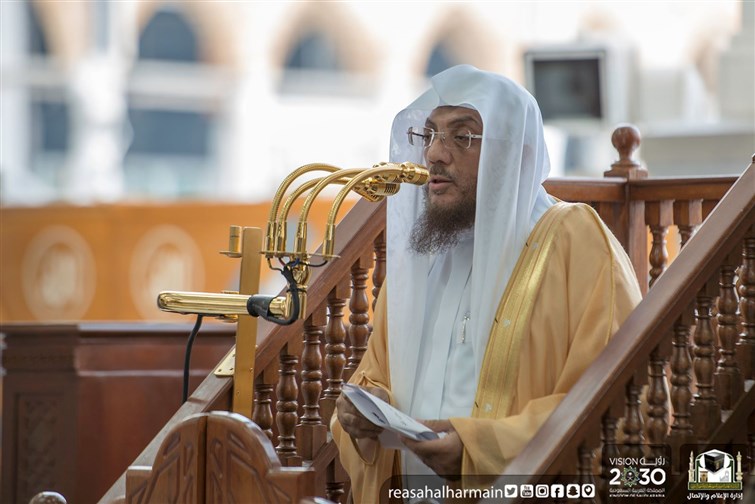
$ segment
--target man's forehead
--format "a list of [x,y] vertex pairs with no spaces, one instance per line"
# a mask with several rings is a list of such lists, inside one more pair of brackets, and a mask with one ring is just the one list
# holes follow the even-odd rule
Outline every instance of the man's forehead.
[[475,110],[470,108],[458,106],[439,106],[433,110],[427,119],[428,122],[436,123],[441,122],[445,123],[458,122],[471,122],[482,126],[482,120],[480,114]]

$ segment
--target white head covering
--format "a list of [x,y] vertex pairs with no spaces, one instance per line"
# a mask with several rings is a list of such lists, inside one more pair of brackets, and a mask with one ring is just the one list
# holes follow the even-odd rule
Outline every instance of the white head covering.
[[[431,88],[395,117],[391,133],[390,160],[394,162],[410,161],[424,164],[422,147],[409,145],[406,133],[409,127],[421,128],[432,111],[439,106],[464,106],[478,111],[484,125],[478,176],[473,261],[471,280],[471,317],[466,329],[467,341],[474,345],[475,377],[479,376],[489,334],[498,304],[528,235],[537,221],[552,203],[541,184],[549,174],[549,159],[544,141],[541,115],[535,99],[519,85],[502,76],[482,71],[468,65],[458,65],[432,77]],[[409,243],[412,227],[424,208],[423,188],[405,185],[396,196],[389,198],[387,214],[387,267],[389,350],[392,389],[399,407],[405,410],[411,405],[425,310],[427,277],[430,266],[430,257],[412,252]]]

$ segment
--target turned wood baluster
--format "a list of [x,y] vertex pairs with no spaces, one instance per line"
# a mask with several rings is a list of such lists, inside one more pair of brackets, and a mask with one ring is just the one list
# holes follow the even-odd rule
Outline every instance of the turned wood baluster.
[[[720,345],[720,357],[715,374],[716,380],[716,391],[718,400],[723,410],[731,410],[744,391],[744,382],[735,357],[736,345],[738,337],[737,325],[738,319],[737,313],[738,303],[734,282],[735,272],[735,266],[732,257],[728,257],[721,267],[720,272],[718,307],[718,333]],[[736,255],[741,255],[737,249]]]
[[661,226],[650,226],[652,237],[652,244],[649,258],[651,267],[650,272],[650,277],[649,286],[652,287],[657,279],[665,269],[668,259],[668,255],[666,245],[666,241],[667,227]]
[[664,446],[667,440],[668,426],[668,389],[665,369],[669,350],[666,338],[662,343],[651,352],[649,363],[649,384],[647,392],[648,412],[647,434],[649,442],[651,455],[655,457],[665,456]]
[[349,320],[350,324],[348,332],[351,352],[348,361],[345,372],[347,379],[351,376],[358,366],[367,348],[367,342],[370,334],[369,317],[369,300],[367,294],[367,282],[369,270],[372,266],[372,252],[356,261],[351,268],[352,290],[349,305],[350,313]]
[[[614,218],[606,221],[609,227],[627,252],[633,265],[642,293],[646,294],[648,286],[648,269],[647,230],[644,217],[644,201],[629,198],[627,193],[627,197],[612,213]],[[634,153],[641,145],[641,136],[639,131],[636,127],[629,125],[617,127],[611,137],[612,144],[619,154],[619,160],[613,163],[610,170],[604,173],[604,177],[622,177],[630,180],[634,180],[647,178],[648,172],[639,162],[634,159]],[[605,214],[601,211],[601,218]]]
[[326,496],[329,501],[337,503],[340,501],[345,492],[344,490],[345,484],[344,482],[334,481],[328,480],[326,483]]
[[640,408],[640,397],[642,388],[637,382],[636,376],[626,384],[626,413],[623,431],[625,435],[623,447],[623,456],[637,458],[644,456],[643,447],[644,440],[643,429],[643,420]]
[[301,458],[297,454],[295,430],[297,421],[297,405],[298,388],[295,377],[298,360],[296,356],[288,354],[287,344],[281,351],[279,361],[280,365],[279,380],[276,390],[278,400],[276,404],[276,421],[279,435],[276,450],[283,466],[301,466]]
[[702,202],[702,216],[703,222],[708,217],[713,210],[718,204],[720,200],[710,200],[704,199]]
[[349,292],[349,278],[345,279],[332,289],[327,298],[328,314],[328,321],[325,331],[325,369],[327,386],[321,402],[322,413],[325,425],[329,425],[335,406],[335,402],[341,394],[344,370],[346,362],[346,329],[343,322],[343,312]]
[[650,227],[652,235],[652,244],[649,256],[649,261],[651,265],[649,286],[652,286],[665,269],[667,265],[668,257],[666,238],[668,228],[673,222],[673,201],[647,201],[645,204],[645,221]]
[[252,421],[258,425],[272,442],[273,436],[273,432],[272,428],[273,424],[272,403],[271,396],[273,389],[273,385],[265,382],[265,373],[260,373],[255,380],[254,390],[255,394],[252,417]]
[[680,453],[681,445],[695,442],[692,425],[690,421],[690,409],[692,397],[690,368],[691,370],[690,348],[689,344],[694,308],[690,305],[675,322],[673,330],[671,365],[671,401],[673,409],[673,421],[669,438],[673,453]]
[[322,358],[320,350],[320,339],[323,333],[324,318],[324,306],[321,315],[322,320],[316,320],[316,314],[322,310],[316,310],[306,321],[304,325],[304,344],[302,354],[301,387],[303,403],[303,414],[300,420],[303,425],[322,425],[319,408],[319,401],[322,390]]
[[739,308],[742,326],[743,330],[736,345],[737,359],[744,379],[755,379],[755,227],[753,227],[743,241],[742,264],[739,270]]
[[702,200],[682,200],[675,201],[673,206],[674,212],[674,222],[678,227],[680,238],[680,248],[685,246],[687,242],[694,232],[696,228],[702,221]]
[[610,470],[615,465],[611,463],[611,459],[617,459],[622,456],[617,443],[617,439],[618,419],[609,412],[602,417],[601,440],[603,444],[601,458],[601,477],[598,485],[598,489],[601,496],[607,496],[609,487],[609,482],[612,477]]
[[711,319],[712,298],[717,292],[717,282],[708,282],[698,293],[696,299],[696,327],[694,335],[694,359],[693,366],[697,387],[690,410],[695,436],[700,440],[707,440],[720,422],[720,406],[717,400],[714,387],[715,355],[715,335],[712,328]]
[[696,227],[692,226],[680,225],[678,226],[680,238],[680,248],[684,247],[694,232]]
[[385,279],[386,273],[386,251],[385,230],[378,235],[374,242],[375,258],[375,264],[372,275],[373,287],[372,291],[373,299],[372,304],[373,312],[379,294]]
[[296,429],[297,451],[304,460],[312,460],[320,448],[327,440],[327,428],[322,421],[319,402],[322,391],[322,359],[320,347],[321,338],[326,320],[326,307],[324,303],[312,312],[309,318],[305,321],[302,357],[301,384],[301,392],[303,403],[303,414]]
[[[690,328],[694,323],[695,308],[690,304],[674,324],[672,340],[673,349],[671,356],[671,403],[674,413],[674,419],[669,436],[669,442],[672,448],[672,453],[678,453],[682,445],[692,443],[695,439],[689,417],[689,410],[692,400],[691,378],[690,371],[692,367],[692,348],[690,344]],[[684,248],[689,240],[703,220],[703,200],[683,200],[674,202],[674,222],[679,230],[679,249]]]
[[[578,475],[578,481],[580,485],[585,485],[590,484],[597,485],[593,473],[593,467],[594,451],[583,444],[578,447],[578,456],[579,458],[577,467]],[[588,503],[595,503],[598,501],[594,498],[582,498],[579,502]]]
[[345,493],[345,481],[348,476],[346,474],[340,462],[338,456],[327,466],[326,483],[326,496],[328,500],[336,503],[340,502]]

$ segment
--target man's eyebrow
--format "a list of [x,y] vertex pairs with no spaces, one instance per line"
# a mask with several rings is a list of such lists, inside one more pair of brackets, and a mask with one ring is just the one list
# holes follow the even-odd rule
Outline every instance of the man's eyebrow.
[[470,115],[465,115],[467,116],[462,116],[452,120],[447,124],[450,126],[466,123],[470,122],[478,126],[482,126],[479,122],[474,116]]
[[[479,127],[483,126],[479,122],[474,116],[470,115],[466,115],[454,119],[449,122],[447,126],[455,126],[461,124],[470,123],[470,122]],[[428,118],[425,122],[425,127],[431,127],[435,128],[436,124]]]

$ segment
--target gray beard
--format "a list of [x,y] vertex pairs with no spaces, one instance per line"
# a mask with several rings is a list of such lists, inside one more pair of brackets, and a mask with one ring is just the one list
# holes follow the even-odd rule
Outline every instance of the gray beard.
[[426,186],[424,199],[425,209],[413,226],[409,243],[412,251],[422,255],[436,254],[445,251],[458,244],[461,234],[474,225],[476,204],[475,198],[465,199],[455,206],[448,208],[433,206],[430,201]]

